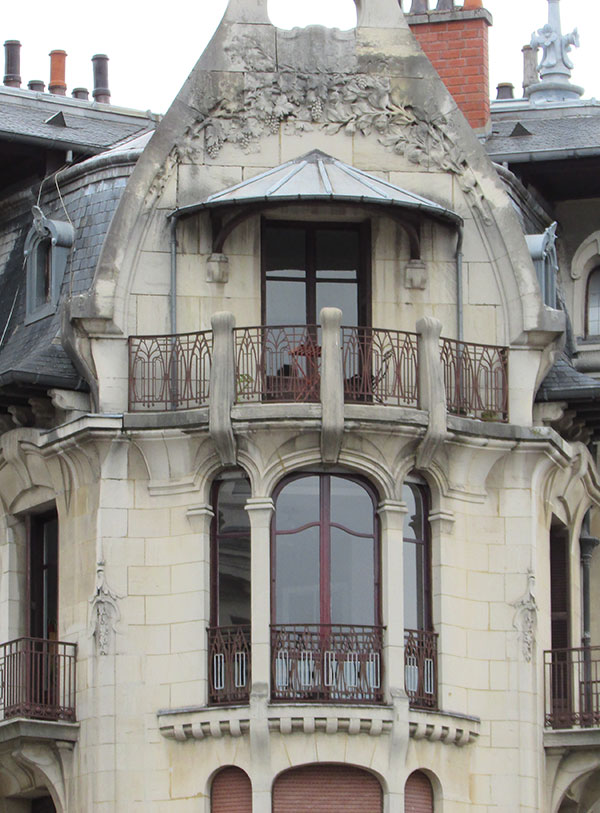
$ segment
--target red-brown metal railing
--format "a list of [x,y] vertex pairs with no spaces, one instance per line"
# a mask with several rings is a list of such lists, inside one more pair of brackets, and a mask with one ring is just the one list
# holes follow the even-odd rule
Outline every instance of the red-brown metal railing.
[[130,336],[129,341],[129,411],[154,411],[188,409],[208,404],[212,348],[212,330],[194,333],[160,336]]
[[437,709],[438,705],[437,678],[437,642],[438,634],[432,631],[418,630],[405,630],[405,689],[409,699],[410,706],[414,708]]
[[444,374],[448,412],[453,414],[493,421],[508,421],[508,352],[506,347],[473,344],[449,339],[441,339],[441,357],[444,369]]
[[76,718],[75,702],[76,688],[76,645],[71,643],[24,637],[0,645],[0,712],[4,719],[19,717],[48,720],[60,720],[74,722]]
[[250,626],[229,626],[227,627],[214,627],[208,629],[209,667],[209,705],[223,705],[248,703],[250,688],[251,664]]
[[364,327],[342,327],[342,350],[343,358],[345,402],[372,402],[381,404],[418,407],[418,366],[417,335],[413,333]]
[[236,328],[234,332],[237,391],[236,398],[238,403],[263,401],[286,402],[314,402],[320,399],[320,358],[321,352],[318,340],[318,327],[313,325],[296,326],[258,327]]
[[596,727],[600,726],[600,647],[582,647],[576,648],[551,650],[544,653],[545,667],[545,726],[553,729]]
[[383,627],[377,626],[330,625],[275,625],[271,627],[272,701],[347,703],[379,703],[383,701],[382,662]]

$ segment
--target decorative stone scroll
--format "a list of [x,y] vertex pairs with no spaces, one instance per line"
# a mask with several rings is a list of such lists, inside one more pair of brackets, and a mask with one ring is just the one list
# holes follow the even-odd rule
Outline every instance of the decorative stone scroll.
[[104,562],[100,561],[97,566],[96,588],[94,594],[90,600],[91,610],[91,633],[95,641],[98,655],[108,655],[110,646],[111,633],[116,633],[116,625],[120,619],[120,611],[118,607],[118,595],[111,590],[107,583]]
[[537,625],[537,618],[538,608],[534,594],[535,581],[535,577],[532,571],[528,569],[528,587],[522,598],[512,604],[516,609],[513,625],[518,632],[522,643],[522,649],[525,660],[529,663],[532,659]]

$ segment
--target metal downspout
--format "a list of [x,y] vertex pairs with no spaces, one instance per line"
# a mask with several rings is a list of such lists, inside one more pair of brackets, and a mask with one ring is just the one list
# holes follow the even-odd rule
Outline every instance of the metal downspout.
[[458,341],[464,341],[463,330],[463,254],[462,252],[464,233],[462,224],[457,226],[458,235],[457,239],[456,260],[457,299],[457,337]]
[[176,215],[172,217],[170,224],[170,332],[173,336],[177,331],[177,314],[176,310],[177,292],[177,232],[178,218]]

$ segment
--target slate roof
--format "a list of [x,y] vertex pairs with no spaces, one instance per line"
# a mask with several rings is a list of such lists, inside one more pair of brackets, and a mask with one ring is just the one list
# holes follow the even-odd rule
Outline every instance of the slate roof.
[[563,353],[553,365],[543,382],[536,396],[536,401],[560,401],[577,402],[600,401],[600,381],[595,379],[576,370],[567,356]]
[[[578,157],[600,154],[600,105],[596,103],[578,105],[567,105],[560,107],[543,107],[532,105],[515,105],[511,108],[492,107],[492,133],[485,142],[486,151],[495,160],[508,160],[512,162],[527,161],[531,160],[531,154],[535,152],[535,160],[551,159],[558,151],[562,157]],[[524,135],[523,130],[530,132]]]
[[[154,129],[157,116],[121,108],[101,109],[89,102],[44,94],[3,88],[0,92],[0,139],[46,141],[56,146],[64,145],[73,148],[80,148],[86,152],[99,152],[123,139]],[[50,124],[48,120],[61,111],[63,115],[66,126]]]

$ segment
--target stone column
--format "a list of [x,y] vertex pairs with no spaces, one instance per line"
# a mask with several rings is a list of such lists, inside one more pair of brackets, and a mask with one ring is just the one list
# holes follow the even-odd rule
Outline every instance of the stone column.
[[580,535],[580,553],[582,569],[582,606],[583,622],[582,647],[589,647],[591,644],[591,614],[590,603],[591,596],[590,592],[591,584],[590,574],[592,554],[595,548],[600,544],[600,540],[587,534]]
[[341,447],[344,424],[344,386],[340,326],[341,328],[342,311],[337,308],[323,308],[320,313],[320,321],[322,329],[321,347],[322,351],[321,360],[320,397],[322,407],[321,452],[323,463],[337,463]]
[[270,694],[270,612],[271,598],[270,537],[272,515],[274,508],[273,500],[268,497],[255,497],[249,499],[246,504],[251,526],[251,676],[250,699],[250,738],[252,758],[253,813],[271,813],[270,767],[270,755],[268,721],[268,705]]
[[213,346],[210,381],[209,430],[223,464],[231,466],[236,464],[236,447],[231,418],[231,409],[235,400],[235,356],[233,332],[235,325],[234,315],[225,311],[213,314],[211,321],[213,332]]
[[386,629],[384,644],[384,670],[387,696],[405,696],[404,685],[404,601],[403,578],[403,534],[404,518],[407,512],[406,505],[401,501],[385,500],[377,507],[381,525],[381,581],[383,622]]

